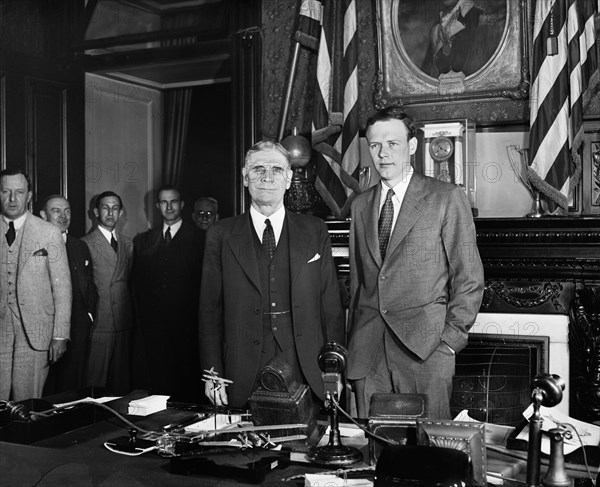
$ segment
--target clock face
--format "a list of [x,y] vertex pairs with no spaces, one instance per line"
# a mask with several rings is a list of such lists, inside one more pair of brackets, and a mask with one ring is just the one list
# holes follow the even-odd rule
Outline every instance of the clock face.
[[437,161],[443,161],[448,160],[452,156],[454,149],[454,144],[452,140],[447,137],[436,137],[430,142],[429,151],[432,158]]

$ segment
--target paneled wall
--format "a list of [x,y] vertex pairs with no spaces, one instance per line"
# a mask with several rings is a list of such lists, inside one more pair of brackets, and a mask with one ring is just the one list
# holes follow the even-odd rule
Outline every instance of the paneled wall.
[[[119,228],[130,237],[134,237],[137,233],[147,230],[149,221],[151,225],[154,220],[154,196],[152,192],[156,182],[160,181],[161,143],[161,97],[159,91],[130,85],[96,75],[86,74],[86,85],[85,144],[86,148],[85,167],[85,185],[86,203],[89,210],[94,196],[106,190],[114,191],[121,196],[125,209],[125,215],[119,222]],[[89,217],[86,227],[89,231],[93,224],[93,220]]]

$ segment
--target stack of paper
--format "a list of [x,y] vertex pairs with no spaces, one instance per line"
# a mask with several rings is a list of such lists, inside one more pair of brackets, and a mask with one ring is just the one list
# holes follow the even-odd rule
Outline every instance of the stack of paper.
[[128,406],[128,414],[132,415],[145,416],[167,409],[167,401],[170,396],[160,395],[152,395],[144,398],[131,401]]

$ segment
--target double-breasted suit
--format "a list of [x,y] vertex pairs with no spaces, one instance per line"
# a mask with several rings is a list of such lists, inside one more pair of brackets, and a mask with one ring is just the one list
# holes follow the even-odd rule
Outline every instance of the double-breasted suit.
[[[366,377],[370,372],[386,329],[409,350],[417,361],[425,361],[444,342],[457,352],[465,347],[469,329],[474,322],[480,305],[484,286],[483,270],[477,248],[475,230],[471,210],[464,191],[459,187],[414,173],[408,185],[383,261],[379,249],[378,230],[381,190],[381,183],[357,196],[353,202],[350,240],[351,300],[349,313],[350,327],[348,378],[356,380]],[[394,349],[388,349],[386,353],[394,353]]]
[[[261,359],[263,334],[262,323],[264,310],[256,247],[259,243],[248,212],[238,216],[221,220],[208,229],[206,240],[200,308],[200,355],[202,368],[214,367],[223,376],[235,382],[228,388],[229,404],[236,406],[244,405],[252,391]],[[317,360],[320,348],[328,339],[344,344],[344,323],[328,231],[323,221],[314,217],[286,212],[289,241],[290,296],[293,336],[302,373],[313,391],[323,397],[323,385]]]
[[142,359],[142,366],[140,372],[144,377],[140,379],[155,393],[171,395],[178,399],[196,403],[200,398],[201,375],[198,368],[198,311],[204,238],[193,224],[184,221],[168,246],[164,242],[163,225],[139,235],[134,239],[134,290],[139,337],[136,341],[141,348],[135,359]]
[[133,243],[127,236],[117,232],[118,249],[116,253],[100,230],[97,228],[82,238],[88,247],[92,258],[94,280],[98,294],[98,301],[95,321],[92,332],[88,365],[88,385],[108,388],[113,393],[124,394],[129,392],[130,384],[131,333],[134,327],[132,303],[129,283],[133,259]]
[[46,353],[49,349],[52,338],[68,339],[70,335],[71,293],[71,282],[65,246],[59,230],[53,225],[33,215],[28,213],[13,245],[8,246],[4,237],[8,227],[3,218],[0,227],[1,231],[2,275],[1,281],[2,308],[0,315],[2,337],[0,344],[2,355],[0,388],[2,392],[0,399],[7,400],[12,386],[14,400],[20,400],[40,396],[47,375],[48,365],[47,360],[41,370],[35,370],[25,363],[20,364],[19,350],[12,352],[13,342],[7,343],[13,335],[13,324],[21,322],[25,337],[26,346],[34,350]]
[[79,239],[67,234],[66,241],[66,247],[72,286],[71,337],[67,350],[61,359],[51,366],[45,389],[45,394],[50,394],[72,389],[81,389],[85,387],[86,369],[90,343],[90,338],[96,312],[98,296],[93,277],[93,265],[91,255],[86,243]]

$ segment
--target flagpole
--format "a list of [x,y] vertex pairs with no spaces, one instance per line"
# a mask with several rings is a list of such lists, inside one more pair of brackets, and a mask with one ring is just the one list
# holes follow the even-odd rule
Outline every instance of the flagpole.
[[291,99],[292,90],[295,78],[300,48],[300,42],[295,42],[294,51],[290,69],[288,77],[286,91],[280,116],[276,141],[279,142],[283,139],[284,131],[285,133],[288,112]]

